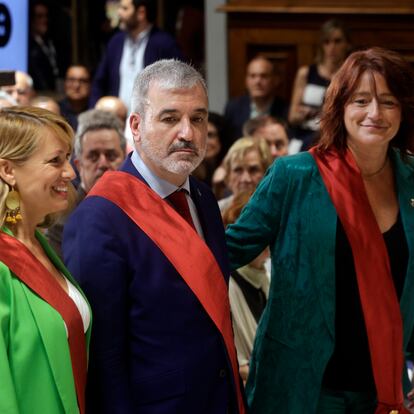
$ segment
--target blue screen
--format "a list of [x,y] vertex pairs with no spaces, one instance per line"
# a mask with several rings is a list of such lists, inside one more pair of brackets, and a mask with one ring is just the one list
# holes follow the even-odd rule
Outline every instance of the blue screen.
[[19,70],[27,72],[28,68],[28,0],[0,0],[0,70]]

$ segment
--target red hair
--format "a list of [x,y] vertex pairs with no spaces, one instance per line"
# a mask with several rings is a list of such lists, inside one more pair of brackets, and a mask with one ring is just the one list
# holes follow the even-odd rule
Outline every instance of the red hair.
[[402,119],[398,132],[389,145],[401,150],[402,154],[414,151],[414,68],[396,52],[377,47],[367,50],[354,52],[348,57],[342,66],[334,76],[327,90],[321,116],[320,129],[320,136],[317,145],[318,150],[324,152],[333,146],[343,153],[347,146],[347,133],[344,122],[344,111],[359,83],[362,74],[366,72],[373,74],[377,73],[383,76],[391,92],[398,101],[401,107]]

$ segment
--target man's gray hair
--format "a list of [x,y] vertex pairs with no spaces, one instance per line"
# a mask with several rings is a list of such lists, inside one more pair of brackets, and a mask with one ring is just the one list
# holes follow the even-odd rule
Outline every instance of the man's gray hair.
[[198,84],[202,86],[207,96],[207,87],[205,81],[200,73],[193,67],[181,61],[173,59],[162,59],[146,67],[140,72],[135,80],[132,96],[131,105],[132,111],[143,115],[145,112],[145,106],[149,103],[147,98],[149,87],[152,82],[157,82],[162,89],[189,89]]
[[124,153],[126,152],[126,140],[124,134],[123,125],[117,116],[109,112],[95,109],[91,109],[81,113],[78,117],[78,125],[75,137],[75,146],[74,144],[75,157],[79,159],[79,158],[82,153],[82,145],[84,136],[87,132],[92,131],[107,129],[116,131],[120,140],[120,145]]

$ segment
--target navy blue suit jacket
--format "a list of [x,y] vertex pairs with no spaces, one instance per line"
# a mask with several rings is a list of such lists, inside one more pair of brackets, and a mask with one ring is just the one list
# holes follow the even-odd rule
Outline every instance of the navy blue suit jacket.
[[[87,395],[88,413],[135,414],[215,414],[238,413],[235,401],[234,380],[221,335],[191,290],[152,240],[128,218],[120,208],[103,198],[94,196],[85,199],[74,212],[65,226],[63,247],[65,262],[84,290],[91,304],[94,317],[91,344]],[[207,186],[190,178],[191,195],[197,208],[207,244],[213,253],[227,281],[229,273],[223,227],[216,201]],[[128,158],[121,169],[144,181]],[[185,251],[177,251],[177,255],[186,255]]]
[[[231,99],[227,104],[224,115],[230,139],[228,146],[230,146],[232,142],[243,136],[242,129],[245,122],[250,119],[250,112],[251,100],[248,94]],[[286,121],[289,107],[285,100],[275,96],[270,109],[270,115],[280,118]]]
[[[118,96],[120,84],[120,65],[122,57],[124,42],[126,37],[126,33],[122,31],[115,34],[109,42],[105,53],[99,65],[93,80],[90,101],[90,106],[93,107],[99,98],[103,96]],[[170,34],[154,27],[150,31],[148,42],[144,54],[144,67],[149,65],[160,59],[166,59],[175,58],[183,60],[183,56],[175,40]]]

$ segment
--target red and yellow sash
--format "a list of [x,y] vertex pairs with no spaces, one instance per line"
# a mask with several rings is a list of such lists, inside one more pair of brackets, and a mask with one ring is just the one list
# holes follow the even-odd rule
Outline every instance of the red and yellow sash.
[[402,376],[404,367],[403,344],[403,327],[399,304],[392,277],[388,253],[384,240],[370,205],[361,175],[353,157],[349,150],[342,156],[335,149],[321,154],[313,148],[309,151],[314,157],[320,173],[343,226],[352,249],[359,291],[368,338],[370,352],[374,378],[376,386],[378,403],[376,414],[389,413],[395,410],[400,413],[408,413],[403,404]]
[[239,414],[245,414],[243,398],[241,393],[239,373],[230,315],[230,309],[227,286],[220,268],[214,256],[203,240],[199,237],[193,228],[166,202],[140,180],[125,172],[106,172],[88,194],[88,197],[93,196],[103,197],[118,206],[160,249],[172,264],[195,295],[222,335],[232,367],[238,403]]
[[87,360],[86,343],[81,316],[74,302],[64,291],[55,278],[33,254],[29,251],[25,245],[15,238],[5,233],[0,232],[0,260],[25,284],[60,314],[66,325],[68,333],[68,340],[74,379],[80,413],[85,413],[85,392],[87,369]]

